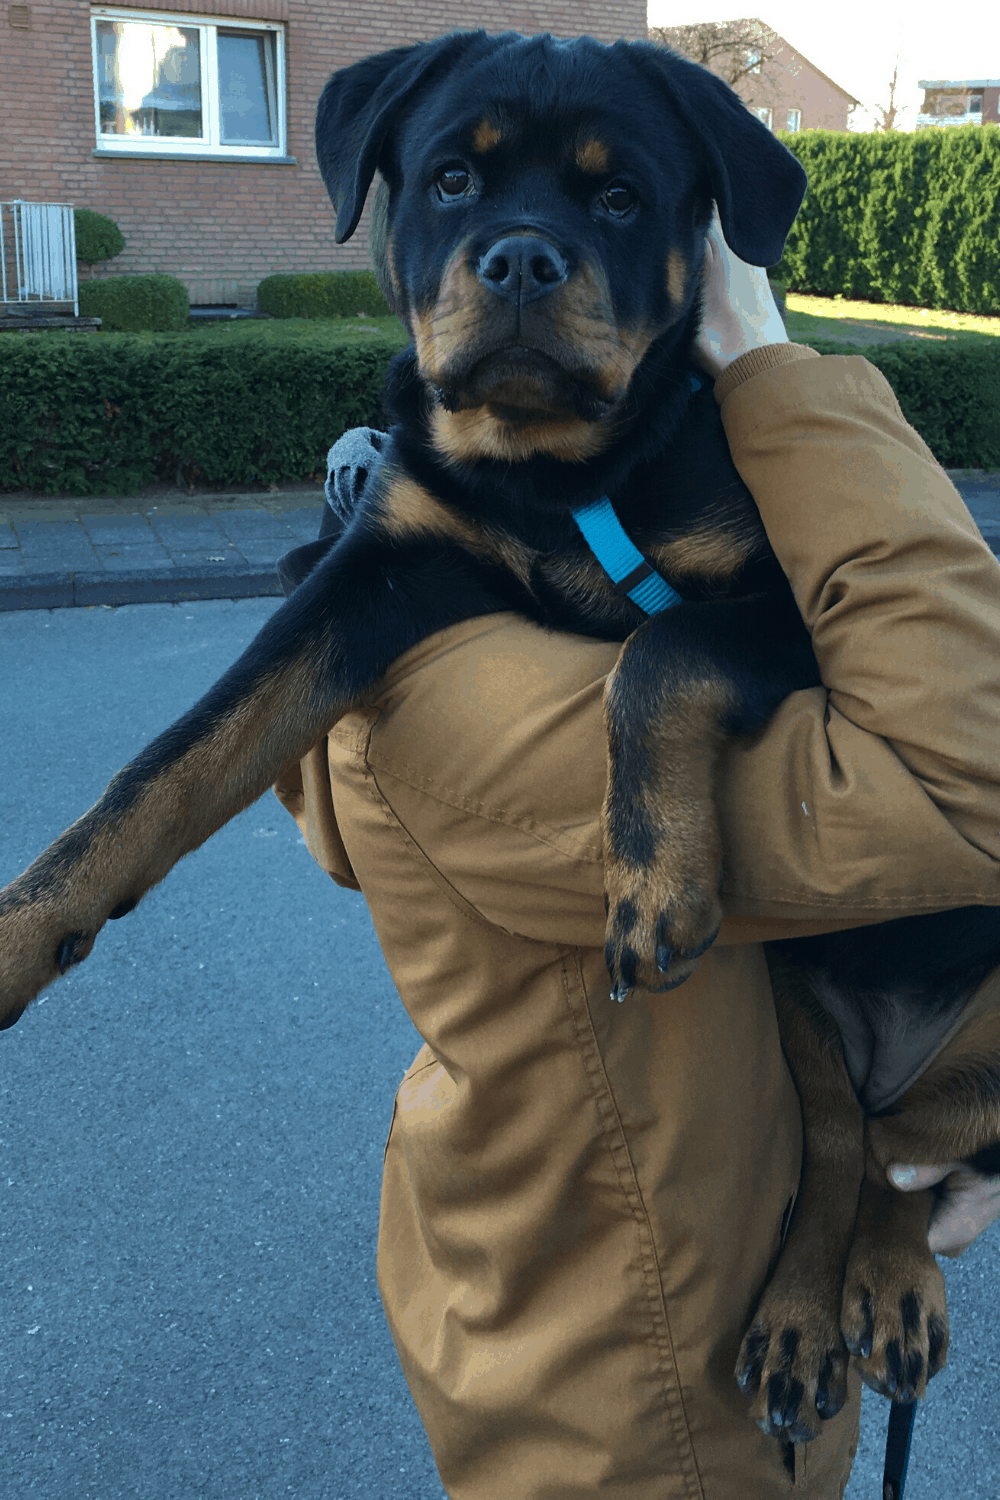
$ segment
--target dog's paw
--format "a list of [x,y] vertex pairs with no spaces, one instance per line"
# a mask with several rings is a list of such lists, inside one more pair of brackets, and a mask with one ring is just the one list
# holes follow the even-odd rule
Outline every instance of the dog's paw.
[[678,881],[659,869],[656,863],[641,870],[621,862],[609,862],[606,868],[608,918],[605,953],[613,999],[624,1000],[631,990],[640,986],[654,993],[672,990],[688,979],[718,933],[722,915],[717,871],[692,873]]
[[738,1386],[751,1398],[750,1415],[762,1431],[785,1442],[806,1443],[819,1435],[822,1423],[838,1414],[846,1400],[849,1357],[841,1335],[833,1305],[825,1306],[818,1298],[766,1294],[757,1315],[742,1344],[735,1373]]
[[873,1391],[897,1401],[911,1401],[924,1397],[929,1381],[946,1363],[949,1334],[949,1325],[943,1275],[929,1250],[896,1245],[880,1247],[856,1244],[850,1256],[844,1288],[841,1326],[846,1345],[857,1360],[862,1379]]
[[86,958],[94,946],[96,931],[81,931],[59,902],[33,898],[15,884],[0,893],[0,1030],[12,1026],[39,992],[60,975]]

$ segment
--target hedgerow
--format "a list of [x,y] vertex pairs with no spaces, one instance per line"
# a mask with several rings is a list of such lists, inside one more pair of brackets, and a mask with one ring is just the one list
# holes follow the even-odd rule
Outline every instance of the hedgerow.
[[0,490],[27,488],[50,493],[129,494],[160,478],[222,486],[305,478],[323,469],[327,447],[348,427],[381,422],[380,394],[395,345],[375,335],[365,346],[333,347],[323,339],[202,341],[185,334],[159,336],[4,333],[0,339]]
[[369,271],[320,273],[276,274],[264,279],[258,286],[257,303],[259,310],[280,318],[302,317],[315,318],[356,315],[362,313],[372,316],[385,316],[389,311],[373,273]]
[[166,333],[184,329],[189,316],[189,300],[185,285],[176,278],[161,273],[137,276],[116,276],[82,283],[79,288],[79,304],[81,316],[102,318],[102,331],[151,332]]
[[1000,127],[971,125],[940,130],[864,134],[815,130],[780,136],[809,173],[809,189],[774,275],[792,290],[878,302],[892,302],[982,314],[1000,314]]

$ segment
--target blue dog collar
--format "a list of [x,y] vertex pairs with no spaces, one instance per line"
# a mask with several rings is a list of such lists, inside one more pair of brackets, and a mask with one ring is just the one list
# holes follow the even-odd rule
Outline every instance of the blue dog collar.
[[[604,496],[598,501],[573,509],[573,518],[598,562],[614,583],[617,592],[625,594],[648,615],[658,614],[683,601],[681,596],[656,572],[630,540],[615,512],[608,497]],[[702,388],[703,382],[697,375],[689,374],[689,390],[692,395]]]
[[626,534],[607,496],[597,501],[575,509],[572,516],[595,557],[615,585],[617,592],[625,594],[648,615],[657,614],[682,601],[680,596],[645,559]]

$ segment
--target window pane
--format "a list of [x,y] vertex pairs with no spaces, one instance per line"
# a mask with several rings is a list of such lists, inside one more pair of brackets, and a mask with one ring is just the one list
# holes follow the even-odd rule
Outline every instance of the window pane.
[[273,145],[275,139],[274,34],[228,33],[220,31],[217,38],[222,142],[226,144],[250,144]]
[[203,137],[199,37],[198,28],[182,28],[166,24],[100,19],[96,21],[101,133],[133,136],[199,138]]

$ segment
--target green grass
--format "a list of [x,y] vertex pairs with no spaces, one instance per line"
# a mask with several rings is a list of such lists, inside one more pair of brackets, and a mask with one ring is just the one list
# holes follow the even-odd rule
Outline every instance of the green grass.
[[858,345],[890,344],[917,339],[938,343],[947,342],[981,346],[1000,336],[1000,316],[982,316],[901,305],[851,301],[840,297],[826,298],[788,292],[786,302],[788,336],[797,341],[825,339]]
[[367,317],[306,319],[298,318],[259,320],[238,318],[188,325],[183,337],[206,342],[249,340],[267,343],[281,343],[302,340],[319,340],[334,345],[376,342],[381,338],[402,349],[409,340],[401,323],[394,317]]

